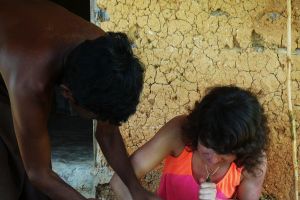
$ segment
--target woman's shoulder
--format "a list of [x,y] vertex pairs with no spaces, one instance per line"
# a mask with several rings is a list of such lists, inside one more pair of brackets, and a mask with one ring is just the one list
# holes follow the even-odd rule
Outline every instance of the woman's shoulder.
[[185,115],[180,115],[176,116],[168,121],[167,124],[171,124],[176,128],[181,128],[184,123],[186,122],[187,118],[187,116]]
[[186,115],[180,115],[178,116],[177,116],[168,121],[161,129],[162,131],[163,129],[164,134],[168,135],[171,138],[177,138],[181,137],[181,135],[183,131],[182,127],[184,124],[186,120]]
[[164,133],[165,137],[168,137],[168,139],[172,145],[172,151],[171,156],[177,157],[182,151],[184,149],[185,145],[182,139],[182,134],[183,130],[182,127],[184,124],[186,120],[186,115],[181,115],[177,116],[168,121],[164,127]]

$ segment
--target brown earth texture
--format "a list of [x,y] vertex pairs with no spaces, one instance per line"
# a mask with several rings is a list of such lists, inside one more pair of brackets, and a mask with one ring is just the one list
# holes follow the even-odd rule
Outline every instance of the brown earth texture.
[[[134,43],[134,51],[145,65],[146,71],[144,88],[137,113],[121,128],[129,153],[131,153],[151,138],[161,126],[174,116],[185,113],[204,95],[206,89],[212,86],[234,84],[244,88],[248,88],[258,94],[259,100],[263,105],[268,117],[270,132],[270,146],[267,154],[269,166],[263,190],[265,195],[264,199],[278,199],[286,200],[293,199],[294,191],[292,153],[292,140],[288,115],[286,81],[287,77],[286,56],[286,23],[287,19],[286,6],[286,1],[280,0],[140,0],[98,0],[98,5],[102,12],[99,21],[100,27],[106,31],[121,31],[127,33]],[[292,60],[293,64],[292,79],[292,97],[297,123],[297,130],[299,134],[300,101],[300,0],[294,0],[292,18]],[[143,181],[146,187],[154,191],[159,180],[159,168],[150,173]],[[98,198],[113,199],[107,185],[103,184],[98,187]]]

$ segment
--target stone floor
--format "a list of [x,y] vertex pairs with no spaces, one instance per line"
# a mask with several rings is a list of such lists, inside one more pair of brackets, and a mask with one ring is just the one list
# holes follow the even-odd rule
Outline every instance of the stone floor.
[[49,130],[51,139],[52,151],[52,166],[55,172],[61,177],[69,184],[77,190],[87,197],[91,197],[95,195],[93,170],[94,170],[93,144],[92,135],[92,121],[85,121],[80,118],[76,117],[56,116],[51,119],[49,123]]

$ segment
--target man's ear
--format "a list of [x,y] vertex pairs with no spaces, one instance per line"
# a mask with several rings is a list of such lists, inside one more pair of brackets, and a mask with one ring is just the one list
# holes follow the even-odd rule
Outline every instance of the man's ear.
[[66,85],[62,84],[61,83],[60,87],[62,90],[62,94],[66,99],[71,101],[74,102],[75,102],[75,100],[71,91]]

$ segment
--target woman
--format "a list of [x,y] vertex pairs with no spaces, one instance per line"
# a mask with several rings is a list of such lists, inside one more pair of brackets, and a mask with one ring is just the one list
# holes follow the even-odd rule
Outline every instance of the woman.
[[[267,167],[266,157],[264,153],[267,145],[267,132],[266,120],[262,107],[255,96],[250,92],[234,86],[225,86],[212,88],[208,93],[201,101],[196,103],[194,109],[187,115],[177,116],[164,125],[153,138],[134,153],[131,157],[131,161],[137,176],[141,177],[156,166],[165,159],[163,172],[157,193],[163,200],[206,200],[225,199],[258,200],[260,196],[263,182]],[[126,200],[131,199],[130,193],[116,173],[111,180],[112,187],[119,197]]]

